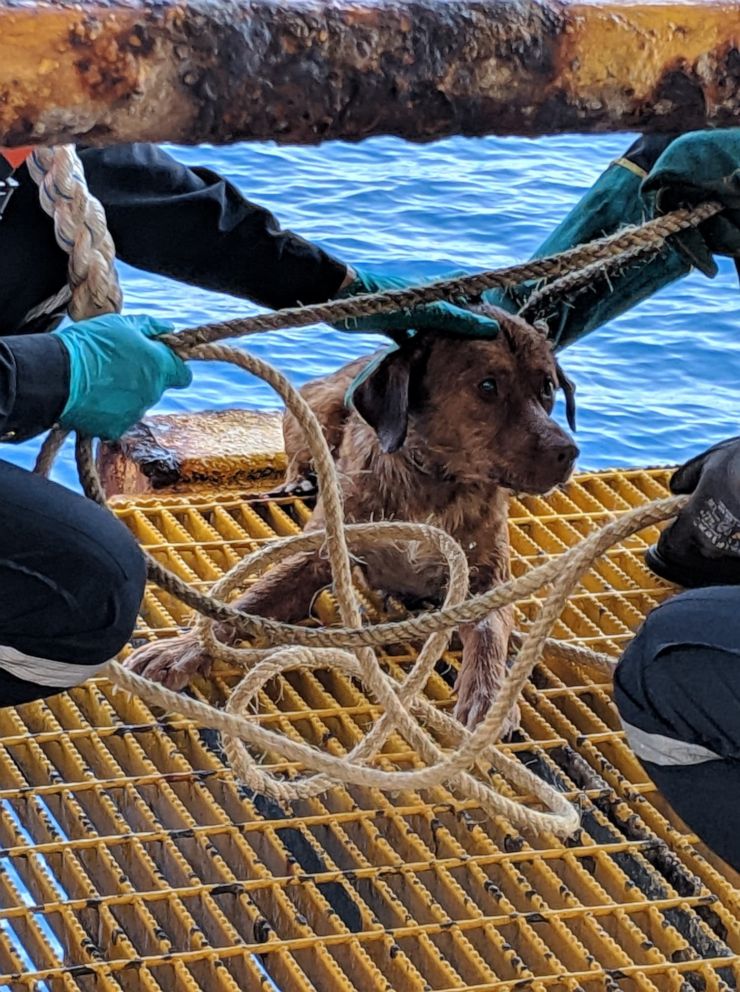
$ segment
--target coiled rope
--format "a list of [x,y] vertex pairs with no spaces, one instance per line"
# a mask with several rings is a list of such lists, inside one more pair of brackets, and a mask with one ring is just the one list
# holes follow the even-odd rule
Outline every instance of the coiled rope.
[[[112,683],[156,706],[175,711],[223,733],[226,753],[236,775],[252,789],[282,801],[311,797],[341,782],[393,791],[425,789],[444,784],[461,797],[473,799],[490,815],[503,815],[517,827],[567,837],[579,827],[578,811],[560,793],[496,745],[509,712],[546,648],[579,665],[610,672],[614,662],[607,656],[551,640],[547,637],[575,585],[601,554],[628,535],[673,516],[686,503],[686,496],[659,500],[633,510],[612,521],[557,558],[483,594],[468,599],[468,567],[464,552],[448,534],[429,525],[389,522],[345,526],[337,472],[319,424],[307,403],[278,371],[240,350],[213,343],[226,338],[414,307],[433,300],[465,298],[532,279],[569,278],[568,288],[636,258],[656,255],[671,235],[702,222],[722,208],[709,202],[693,210],[680,210],[554,257],[419,287],[206,325],[163,338],[185,359],[227,361],[264,379],[277,391],[306,433],[325,507],[326,530],[284,539],[249,555],[205,594],[190,587],[145,552],[150,579],[199,612],[195,630],[204,648],[215,658],[243,664],[248,670],[222,710],[154,683],[113,662],[107,671]],[[493,610],[550,585],[537,619],[519,642],[519,650],[498,697],[482,722],[471,732],[427,701],[423,690],[456,625],[482,619]],[[259,690],[276,675],[295,669],[329,667],[359,680],[383,714],[349,755],[339,757],[265,728],[245,715],[256,703]],[[450,574],[443,608],[398,622],[362,626],[351,578],[350,544],[356,550],[381,540],[422,542],[445,560]],[[300,551],[323,548],[329,557],[342,627],[308,629],[242,613],[224,599],[250,577]],[[383,670],[374,649],[391,643],[425,639],[410,672],[399,682]],[[424,761],[423,769],[389,771],[374,765],[391,733],[399,733]],[[86,495],[105,505],[90,438],[77,437],[75,456]],[[251,754],[247,746],[299,763],[312,774],[291,779],[271,775]],[[266,639],[267,647],[236,648],[218,642],[213,631],[214,621],[231,623],[242,637]],[[540,802],[542,811],[512,798],[512,787]],[[55,218],[58,200],[53,183],[43,187]]]

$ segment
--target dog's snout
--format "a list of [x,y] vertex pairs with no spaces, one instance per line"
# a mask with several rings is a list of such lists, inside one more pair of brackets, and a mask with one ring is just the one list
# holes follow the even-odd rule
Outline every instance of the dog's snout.
[[573,464],[580,453],[579,448],[571,441],[567,441],[554,449],[554,456],[557,463],[564,466]]
[[539,445],[538,459],[541,473],[548,479],[551,485],[564,480],[568,477],[577,458],[580,453],[579,449],[572,439],[564,435],[560,437],[550,437],[547,443]]

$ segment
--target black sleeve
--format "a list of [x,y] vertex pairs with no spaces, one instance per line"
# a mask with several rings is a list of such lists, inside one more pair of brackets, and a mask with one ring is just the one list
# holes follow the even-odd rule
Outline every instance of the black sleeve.
[[22,441],[32,437],[51,427],[59,417],[67,401],[69,390],[69,358],[65,347],[57,337],[46,334],[0,337],[0,441]]
[[315,245],[282,229],[272,213],[247,201],[235,186],[207,168],[186,168],[156,146],[148,144],[131,144],[102,148],[79,149],[90,189],[103,204],[118,256],[131,265],[207,289],[247,298],[274,309],[326,301],[337,293],[347,268]]

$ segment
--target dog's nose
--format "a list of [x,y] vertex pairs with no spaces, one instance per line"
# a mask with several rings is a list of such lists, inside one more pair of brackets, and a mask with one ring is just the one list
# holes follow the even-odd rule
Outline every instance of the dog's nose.
[[556,474],[565,476],[569,472],[580,452],[579,448],[569,439],[565,439],[548,447],[543,453],[545,463],[550,470]]
[[580,453],[580,451],[576,444],[570,441],[557,448],[555,453],[558,464],[573,464]]

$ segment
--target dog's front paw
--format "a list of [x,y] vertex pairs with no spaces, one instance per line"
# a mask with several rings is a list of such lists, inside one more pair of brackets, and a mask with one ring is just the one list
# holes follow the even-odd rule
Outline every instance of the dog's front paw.
[[[458,699],[453,712],[454,717],[470,730],[474,729],[485,717],[493,704],[498,693],[498,687],[492,689],[486,686],[476,687],[467,685],[458,690]],[[520,728],[521,714],[518,704],[514,704],[508,714],[503,726],[500,737],[503,741]],[[460,682],[459,676],[456,685],[456,690]]]
[[[508,626],[507,618],[499,613],[495,613],[476,624],[465,625],[459,630],[463,645],[462,663],[455,685],[458,698],[453,715],[469,729],[475,728],[486,716],[498,695],[506,677],[507,671]],[[514,704],[509,711],[501,732],[501,738],[504,739],[520,727],[521,716],[518,704]]]
[[198,638],[191,632],[169,641],[159,641],[148,644],[134,651],[124,662],[125,667],[151,680],[177,691],[183,689],[195,675],[208,676],[212,666],[212,660],[203,648]]

